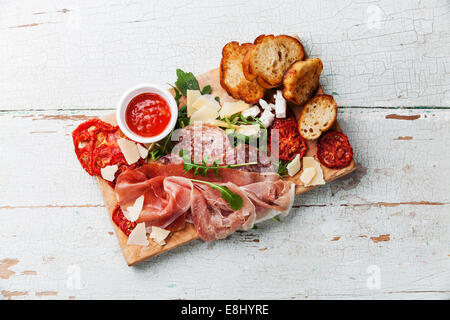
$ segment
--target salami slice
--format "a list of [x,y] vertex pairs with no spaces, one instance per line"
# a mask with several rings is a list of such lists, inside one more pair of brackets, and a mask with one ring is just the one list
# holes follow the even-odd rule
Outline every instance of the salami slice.
[[173,138],[178,141],[172,151],[172,158],[178,156],[181,150],[186,151],[191,156],[191,160],[200,163],[206,158],[207,165],[212,165],[215,160],[220,164],[226,163],[226,155],[232,152],[231,144],[225,133],[225,131],[214,126],[206,124],[192,124],[178,131]]
[[348,139],[348,138],[344,133],[335,131],[329,131],[321,137],[319,141],[318,146],[317,156],[321,164],[329,168],[334,169],[340,169],[346,167],[350,162],[353,156],[353,151]]

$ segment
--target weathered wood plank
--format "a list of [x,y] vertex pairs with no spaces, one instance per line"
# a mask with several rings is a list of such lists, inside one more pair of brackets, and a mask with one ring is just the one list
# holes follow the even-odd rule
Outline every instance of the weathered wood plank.
[[137,83],[148,81],[164,84],[175,80],[175,68],[182,68],[198,74],[219,66],[222,47],[231,40],[249,42],[262,33],[279,33],[297,34],[301,37],[310,56],[322,58],[324,65],[321,82],[326,92],[335,92],[338,104],[348,106],[450,106],[450,85],[449,62],[450,34],[448,29],[449,9],[447,0],[419,1],[397,1],[394,6],[390,1],[373,1],[369,3],[350,1],[303,1],[293,0],[280,2],[253,0],[242,2],[224,0],[211,2],[203,1],[194,4],[190,1],[135,1],[117,0],[95,5],[90,2],[57,2],[46,0],[2,3],[0,13],[0,110],[83,108],[113,108],[123,92]]
[[[82,170],[73,154],[70,133],[85,116],[103,115],[111,111],[87,111],[4,112],[0,114],[0,135],[3,139],[0,161],[0,230],[2,249],[0,253],[0,272],[1,298],[21,299],[86,298],[395,298],[449,298],[449,210],[448,179],[450,167],[443,153],[450,147],[450,110],[418,111],[342,109],[337,117],[355,149],[356,158],[362,169],[346,178],[309,192],[295,201],[295,210],[281,223],[268,221],[255,230],[236,234],[226,240],[209,244],[197,241],[132,268],[126,267],[95,181]],[[380,289],[367,289],[368,266],[380,267]],[[78,270],[80,274],[80,289],[74,288]],[[255,283],[264,284],[259,291],[253,290]],[[200,275],[209,275],[207,282],[199,280]]]
[[[50,298],[137,298],[169,299],[182,298],[238,298],[242,299],[275,298],[279,299],[332,298],[429,298],[448,299],[450,274],[448,250],[449,205],[442,206],[358,207],[346,207],[331,205],[326,207],[311,207],[298,209],[280,223],[271,220],[264,223],[256,230],[232,235],[229,239],[208,244],[199,240],[133,267],[126,266],[104,208],[49,208],[0,210],[0,224],[2,247],[0,258],[0,271],[4,259],[16,259],[17,263],[7,269],[15,273],[0,280],[2,294],[0,298],[6,298],[9,292],[29,292],[25,295],[14,297],[31,299]],[[380,268],[380,288],[366,287],[371,268]],[[56,296],[38,296],[36,292],[55,292]],[[258,290],[253,289],[258,282]]]
[[[355,159],[360,166],[357,172],[348,177],[311,191],[296,200],[298,205],[351,204],[392,205],[409,202],[449,203],[448,184],[450,165],[444,154],[450,147],[450,110],[417,110],[413,112],[392,110],[342,109],[337,116],[343,129],[348,135],[355,152]],[[0,131],[2,151],[5,150],[0,160],[0,208],[17,207],[74,206],[103,206],[103,202],[95,180],[82,170],[73,151],[71,133],[78,123],[90,116],[99,116],[107,114],[112,110],[100,111],[82,111],[8,112],[0,113]],[[392,114],[420,117],[415,120],[392,119]]]

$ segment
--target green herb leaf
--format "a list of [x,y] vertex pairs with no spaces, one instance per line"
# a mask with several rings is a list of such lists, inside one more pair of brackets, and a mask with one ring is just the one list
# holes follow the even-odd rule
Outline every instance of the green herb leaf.
[[183,161],[183,167],[186,173],[194,169],[194,175],[200,174],[207,177],[207,172],[212,169],[216,174],[219,178],[219,169],[224,168],[232,168],[251,165],[257,164],[257,162],[251,162],[238,164],[226,165],[219,165],[216,159],[211,166],[207,165],[208,160],[206,157],[199,163],[192,162],[188,150],[180,150],[179,154]]
[[201,91],[202,96],[203,95],[212,93],[211,92],[211,87],[210,85],[206,85]]
[[215,98],[216,101],[220,103],[220,99],[217,95]]
[[231,191],[228,187],[224,186],[221,186],[214,183],[195,179],[190,179],[191,181],[206,184],[217,190],[221,192],[221,195],[223,199],[225,199],[233,210],[238,210],[242,209],[243,201],[242,197],[235,193]]
[[189,72],[187,73],[181,70],[182,69],[177,69],[176,72],[178,80],[175,83],[176,86],[185,97],[187,93],[187,90],[200,90],[198,82],[193,73]]
[[287,166],[289,162],[285,162],[281,160],[280,159],[278,169],[277,171],[280,176],[286,176],[288,172],[287,167]]

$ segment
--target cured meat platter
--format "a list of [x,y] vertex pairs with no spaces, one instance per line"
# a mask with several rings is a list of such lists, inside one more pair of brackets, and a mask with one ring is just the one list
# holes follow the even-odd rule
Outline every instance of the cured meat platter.
[[[123,123],[129,121],[127,110],[122,120],[119,111],[100,119],[116,130],[113,137],[105,138],[115,147],[118,143],[124,155],[110,156],[118,152],[118,147],[106,149],[96,153],[96,141],[92,142],[92,134],[82,142],[80,136],[88,132],[76,129],[73,134],[76,153],[83,167],[90,174],[96,176],[103,198],[126,262],[130,266],[200,238],[206,241],[220,239],[228,236],[237,229],[247,229],[256,222],[275,217],[275,214],[262,213],[271,210],[279,204],[272,199],[269,203],[261,204],[266,195],[258,197],[260,190],[249,194],[250,186],[233,178],[227,181],[228,172],[242,170],[248,175],[249,183],[255,185],[265,179],[278,182],[293,191],[289,197],[288,192],[280,191],[277,197],[285,197],[290,204],[283,214],[287,214],[292,205],[294,194],[298,195],[348,174],[356,169],[352,150],[336,119],[337,106],[331,96],[325,95],[318,81],[322,65],[317,75],[309,76],[312,71],[308,63],[318,63],[307,58],[297,37],[275,36],[259,36],[252,44],[240,44],[233,41],[224,47],[220,67],[195,77],[195,88],[203,88],[192,98],[193,90],[184,88],[180,79],[186,79],[188,74],[177,70],[178,82],[169,92],[176,98],[176,108],[181,109],[186,108],[190,123],[187,127],[181,126],[181,131],[192,126],[193,118],[200,119],[201,126],[214,124],[227,134],[239,132],[244,138],[253,135],[243,130],[258,128],[257,134],[261,135],[259,128],[269,131],[269,139],[273,149],[273,140],[279,144],[279,162],[276,171],[271,164],[260,166],[261,155],[255,162],[245,161],[225,162],[209,162],[204,150],[197,169],[196,159],[187,162],[182,149],[179,155],[183,160],[172,161],[174,152],[161,154],[161,143],[146,143],[135,138],[131,129],[129,134]],[[234,195],[241,195],[239,207],[230,210],[230,218],[236,211],[241,212],[248,202],[256,216],[251,222],[249,217],[236,228],[227,226],[226,231],[215,229],[217,236],[205,232],[205,223],[196,212],[204,210],[195,201],[194,190],[205,192],[200,185],[211,183],[214,193],[208,193],[207,198],[214,194],[222,200],[225,206],[234,206],[224,195],[223,186]],[[189,204],[175,217],[170,217],[170,222],[160,222],[162,218],[152,211],[159,201],[158,197],[150,199],[148,188],[156,188],[149,181],[156,178],[158,170],[164,171],[164,190],[161,197],[165,199],[172,172],[180,172],[184,182],[174,182],[178,189],[180,184],[189,183]],[[287,65],[282,71],[282,84],[274,77],[266,77],[258,72],[258,54],[271,55],[270,48],[278,44],[279,62]],[[126,150],[119,141],[127,138],[135,143],[144,155],[131,165]],[[207,118],[204,114],[211,113],[211,103],[207,102],[208,107],[191,102],[209,96],[213,97],[218,106],[217,113]],[[144,244],[130,241],[140,224],[144,228]],[[296,132],[283,141],[284,126],[291,119]],[[147,190],[128,199],[129,190],[141,188],[145,183]],[[280,128],[280,135],[277,141],[270,129]],[[263,114],[273,113],[272,119],[268,123]],[[219,216],[224,222],[228,218],[226,210]],[[236,119],[236,114],[244,114],[243,123]],[[308,87],[315,79],[317,83],[313,91]],[[303,147],[294,148],[297,140],[303,142]],[[152,233],[161,230],[165,233],[163,237]],[[132,212],[136,205],[139,209],[134,218]],[[228,113],[221,112],[228,107],[234,110]],[[203,145],[207,149],[218,145],[215,141],[211,146]],[[132,100],[128,99],[126,104],[129,110]],[[166,212],[168,204],[158,210]],[[149,114],[138,116],[138,122]],[[281,99],[284,103],[284,108],[279,107]],[[256,111],[254,115],[249,115],[252,108]],[[287,156],[286,149],[294,151]],[[172,169],[180,165],[183,170]],[[321,121],[326,123],[318,130]],[[307,96],[306,102],[298,101]],[[240,68],[236,74],[236,62]],[[272,174],[278,177],[268,179]],[[177,205],[184,200],[177,199]],[[178,121],[182,118],[179,110]],[[138,125],[134,128],[145,128]],[[146,220],[142,217],[153,217]],[[155,128],[154,123],[149,128]],[[271,44],[265,47],[266,42]],[[212,156],[210,149],[208,155]]]

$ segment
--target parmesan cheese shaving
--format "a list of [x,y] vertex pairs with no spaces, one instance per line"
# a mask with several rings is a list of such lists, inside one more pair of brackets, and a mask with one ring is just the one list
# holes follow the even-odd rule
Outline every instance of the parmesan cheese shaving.
[[256,136],[259,134],[260,130],[260,125],[258,124],[254,125],[241,125],[235,128],[237,130],[234,132],[248,136]]
[[238,101],[236,102],[225,102],[219,112],[219,116],[222,118],[230,117],[234,114],[239,113],[246,110],[250,108],[250,105],[246,103],[243,101]]
[[126,210],[123,210],[123,213],[126,218],[132,222],[134,222],[138,219],[143,207],[144,199],[144,195],[143,195],[138,198],[135,201],[134,205],[127,207]]
[[115,173],[117,172],[118,168],[118,166],[116,165],[111,165],[109,166],[105,166],[105,167],[100,169],[102,178],[108,181],[112,182],[115,178]]
[[205,105],[193,113],[190,119],[192,124],[193,123],[197,122],[195,121],[207,122],[211,120],[215,120],[218,116],[218,112],[213,108],[209,105]]
[[291,162],[290,161],[286,167],[287,171],[288,171],[289,176],[293,176],[299,172],[301,168],[301,166],[299,154],[297,154],[294,159]]
[[148,149],[141,145],[142,144],[137,143],[137,148],[141,158],[145,159],[148,155]]
[[305,184],[303,185],[308,185],[312,180],[316,174],[316,171],[314,167],[307,167],[309,168],[305,168],[300,176],[300,180]]
[[149,242],[146,234],[146,230],[145,223],[143,222],[136,225],[136,226],[130,234],[128,238],[127,245],[133,245],[148,246]]
[[192,104],[191,108],[193,112],[194,112],[201,109],[202,107],[207,106],[211,109],[217,111],[219,111],[220,107],[220,104],[211,96],[213,95],[202,95],[196,99]]
[[158,245],[162,246],[166,244],[166,242],[164,241],[170,233],[170,231],[165,229],[160,228],[155,226],[152,226],[152,230],[150,236]]
[[125,158],[125,159],[129,165],[136,163],[141,157],[135,142],[132,141],[125,138],[120,138],[122,139],[117,140],[117,142]]
[[187,108],[187,116],[190,117],[196,110],[197,109],[193,109],[193,104],[201,95],[200,91],[198,90],[187,90],[186,102]]
[[314,159],[314,157],[304,157],[303,160],[303,167],[304,169],[309,168],[314,168],[316,173],[312,179],[309,183],[305,184],[305,187],[312,186],[321,185],[325,184],[325,182],[323,176],[323,172],[319,162]]

